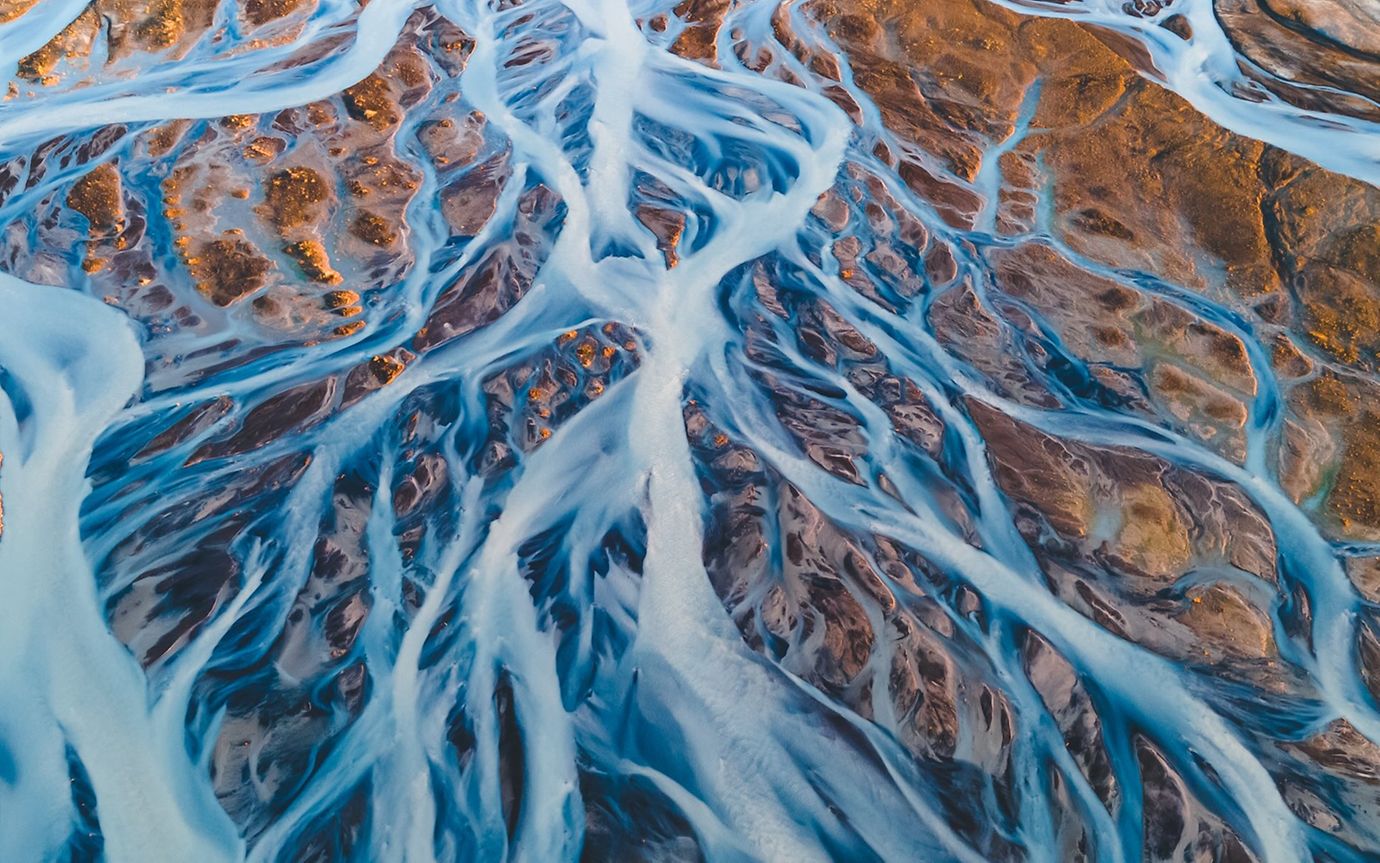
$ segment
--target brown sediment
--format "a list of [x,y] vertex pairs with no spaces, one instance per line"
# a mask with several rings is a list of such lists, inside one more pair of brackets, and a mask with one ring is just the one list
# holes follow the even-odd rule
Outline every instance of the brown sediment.
[[[1054,180],[1054,204],[1069,242],[1080,251],[1113,265],[1146,268],[1193,287],[1209,287],[1218,266],[1225,270],[1227,288],[1247,297],[1279,289],[1260,212],[1265,191],[1258,178],[1264,146],[1216,129],[1176,96],[1145,81],[1127,83],[1128,95],[1094,125],[1032,136],[1018,150],[1035,155]],[[1099,47],[1109,65],[1120,60],[1108,50]]]
[[227,397],[222,396],[213,400],[205,402],[194,408],[183,417],[165,429],[141,448],[135,456],[135,460],[164,452],[207,430],[229,413],[234,403]]
[[365,122],[379,130],[385,130],[397,124],[401,118],[398,106],[394,101],[388,83],[376,73],[372,73],[357,84],[343,91],[348,114],[354,119]]
[[266,277],[272,265],[251,243],[241,239],[226,238],[203,243],[197,247],[192,272],[197,281],[197,289],[212,302],[221,306],[227,306],[262,288],[266,283]]
[[716,39],[729,5],[728,0],[684,0],[675,8],[675,14],[686,26],[672,46],[672,51],[680,56],[712,64],[717,63]]
[[477,157],[484,144],[484,131],[487,121],[481,112],[472,112],[457,122],[448,116],[424,125],[418,135],[437,167],[468,164]]
[[341,406],[347,408],[373,392],[389,385],[398,377],[415,358],[414,354],[402,347],[384,354],[376,355],[352,368],[346,376]]
[[1229,585],[1215,584],[1205,589],[1189,591],[1186,605],[1174,616],[1198,636],[1197,643],[1206,647],[1210,658],[1221,658],[1228,656],[1262,659],[1275,655],[1276,650],[1269,617],[1245,599],[1239,591]]
[[118,230],[123,221],[124,213],[121,178],[117,167],[111,163],[103,163],[92,170],[74,184],[67,198],[67,205],[88,219],[90,233],[95,234]]
[[368,366],[370,371],[380,384],[388,384],[398,376],[406,368],[406,361],[397,356],[385,355],[371,357]]
[[[1380,95],[1380,15],[1371,4],[1347,0],[1214,0],[1217,17],[1235,48],[1249,61],[1274,76],[1252,75],[1255,85],[1305,109],[1340,112],[1373,120],[1380,119],[1380,109],[1373,103]],[[1242,64],[1249,74],[1251,66]]]
[[221,118],[217,121],[220,126],[227,129],[238,131],[249,128],[256,124],[258,118],[253,115],[230,115]]
[[356,218],[351,222],[350,231],[354,236],[372,245],[384,247],[393,245],[398,240],[398,233],[391,223],[383,217],[363,209]]
[[185,32],[185,23],[181,0],[154,0],[148,4],[149,16],[135,25],[135,32],[141,40],[152,47],[166,48],[175,44]]
[[1137,451],[1095,447],[1054,438],[971,399],[968,408],[980,430],[1000,488],[1013,500],[1016,523],[1040,561],[1047,582],[1064,601],[1110,631],[1154,651],[1182,661],[1213,666],[1217,672],[1275,689],[1283,684],[1268,611],[1227,583],[1203,583],[1170,602],[1167,592],[1184,574],[1225,563],[1274,583],[1278,556],[1269,522],[1239,488],[1191,472]]
[[441,194],[442,213],[449,225],[460,235],[471,236],[478,233],[495,211],[499,197],[509,176],[509,168],[506,154],[500,154],[473,168],[444,189]]
[[329,292],[324,299],[325,307],[329,309],[343,309],[357,306],[361,299],[359,294],[354,291],[348,290],[337,290]]
[[1283,378],[1300,378],[1313,370],[1313,364],[1301,350],[1289,334],[1281,332],[1275,334],[1271,347],[1271,362],[1276,374]]
[[25,14],[37,4],[39,0],[0,0],[0,23],[6,23],[16,19]]
[[334,285],[342,281],[343,277],[331,267],[329,257],[323,244],[319,240],[309,239],[287,244],[284,249],[296,262],[306,276],[314,282]]
[[969,410],[987,442],[997,481],[1009,495],[1039,510],[1055,530],[1067,537],[1107,545],[1107,550],[1138,572],[1159,577],[1179,576],[1193,558],[1226,557],[1242,568],[1273,581],[1274,543],[1267,523],[1236,487],[1197,476],[1152,456],[1128,450],[1095,447],[1054,438],[977,401],[969,400]]
[[637,208],[636,217],[657,239],[658,249],[662,252],[667,268],[674,268],[679,261],[678,247],[685,225],[685,215],[677,210],[647,206]]
[[[19,62],[18,77],[34,83],[52,84],[60,80],[56,74],[61,61],[82,61],[91,56],[99,40],[105,41],[104,49],[109,61],[115,62],[139,52],[167,52],[176,56],[188,50],[212,25],[219,0],[94,0],[76,19],[49,42]],[[304,0],[246,0],[246,14],[252,23],[263,23],[304,5]],[[26,0],[3,0],[0,4],[0,22],[12,20],[34,6]],[[79,71],[87,71],[83,63]]]
[[1289,417],[1280,451],[1280,483],[1298,503],[1321,495],[1323,505],[1314,513],[1328,535],[1351,539],[1380,540],[1380,416],[1372,407],[1380,401],[1380,387],[1367,378],[1326,368],[1294,384],[1288,395]]
[[221,435],[200,447],[189,459],[189,464],[205,459],[239,455],[262,447],[290,433],[305,431],[318,425],[333,413],[338,387],[338,378],[331,377],[298,385],[270,397],[248,412],[239,427]]
[[[1375,397],[1374,388],[1333,372],[1380,373],[1380,191],[1219,127],[1174,94],[1136,73],[1148,62],[1132,45],[1069,20],[1028,18],[973,0],[946,0],[921,7],[909,0],[869,0],[859,7],[818,0],[809,6],[847,50],[856,80],[876,101],[885,124],[950,174],[910,167],[910,185],[951,223],[965,227],[975,206],[950,192],[973,178],[989,147],[1013,134],[1017,114],[1032,85],[1041,87],[1029,133],[1002,158],[997,231],[1018,237],[1047,226],[1079,254],[1111,267],[1141,270],[1202,292],[1259,320],[1291,409],[1277,450],[1283,486],[1300,501],[1326,491],[1317,519],[1339,537],[1380,533],[1380,504],[1376,504],[1374,422],[1352,408]],[[1235,459],[1242,459],[1245,406],[1257,387],[1241,342],[1203,320],[1149,301],[1127,286],[1103,293],[1124,305],[1100,310],[1085,286],[1100,279],[1068,261],[1054,267],[1027,254],[1010,258],[998,287],[1033,305],[1083,360],[1137,367],[1140,380],[1115,383],[1115,393]],[[1304,40],[1326,48],[1296,53],[1306,80],[1344,49],[1365,60],[1332,67],[1333,83],[1361,93],[1335,76],[1377,69],[1370,32],[1346,24],[1373,14],[1345,0],[1292,0],[1246,16],[1247,0],[1220,0],[1227,27],[1250,54],[1264,43],[1246,34],[1288,24],[1294,32],[1281,46]],[[1011,347],[999,326],[1006,315],[1018,330],[1021,318],[993,297],[994,308],[965,288],[940,297],[930,312],[940,340],[986,373],[994,387],[1010,397],[1040,402],[1024,373],[1002,357]],[[837,242],[836,253],[851,285],[856,279]],[[1112,381],[1119,374],[1093,365],[1088,371]],[[1042,211],[1054,217],[1048,226],[1039,225]]]
[[1327,507],[1348,533],[1360,532],[1369,536],[1380,536],[1380,414],[1368,407],[1353,421],[1346,425],[1343,434],[1343,453],[1334,484],[1327,498]]
[[1176,96],[1139,77],[1133,64],[1106,44],[1109,36],[1066,20],[1026,18],[985,3],[951,0],[916,10],[904,0],[875,0],[854,11],[824,1],[811,5],[849,49],[857,82],[875,98],[888,126],[929,153],[954,175],[957,185],[917,166],[909,167],[911,186],[935,203],[950,222],[961,226],[976,208],[962,184],[974,178],[988,148],[1012,135],[1021,103],[1036,82],[1041,87],[1030,134],[1001,160],[1005,182],[998,211],[999,225],[1008,232],[1031,230],[1038,198],[1051,188],[1058,227],[1077,250],[1114,266],[1149,268],[1177,281],[1202,288],[1223,268],[1230,286],[1246,296],[1278,289],[1260,213],[1264,190],[1258,177],[1264,146],[1218,129]]
[[1194,795],[1193,786],[1180,775],[1172,760],[1158,747],[1140,734],[1133,738],[1143,790],[1142,825],[1143,860],[1173,860],[1175,848],[1191,845],[1203,849],[1204,860],[1227,861],[1251,861],[1255,859],[1248,844]]
[[242,9],[245,18],[253,25],[260,26],[274,20],[285,17],[305,5],[304,0],[243,0]]
[[93,7],[88,7],[81,14],[51,40],[36,51],[22,58],[18,64],[17,77],[35,83],[53,83],[52,73],[63,59],[74,59],[88,56],[100,31],[100,19]]
[[980,300],[970,280],[966,277],[939,294],[929,311],[929,323],[934,327],[936,338],[950,351],[970,363],[986,376],[996,391],[1023,404],[1052,407],[1059,403],[1040,377],[1018,359],[1019,351],[1013,334],[1002,325],[1000,318]]
[[[1220,432],[1231,434],[1243,427],[1247,418],[1246,405],[1226,391],[1202,380],[1201,376],[1171,364],[1162,362],[1154,365],[1150,378],[1152,392],[1166,404],[1168,413],[1181,422],[1196,426],[1200,422],[1207,422],[1208,428],[1195,428],[1195,433],[1206,439],[1212,439]],[[1245,441],[1239,441],[1232,454],[1239,458],[1245,454],[1239,451]]]
[[269,136],[258,136],[245,145],[243,152],[246,159],[259,164],[268,164],[278,157],[286,148],[286,142],[280,138]]
[[188,49],[198,37],[210,27],[218,4],[217,0],[99,0],[93,5],[109,23],[109,50],[111,58],[119,58],[137,50],[150,52],[167,51],[179,53]]
[[1300,283],[1304,300],[1304,318],[1307,336],[1314,345],[1341,363],[1373,365],[1380,353],[1380,302],[1371,286],[1344,273],[1325,270],[1302,277]]
[[295,167],[274,173],[269,179],[265,192],[264,216],[280,230],[293,229],[316,222],[325,210],[323,206],[330,196],[330,189],[321,174],[311,168]]
[[143,136],[143,142],[147,146],[149,154],[156,157],[165,155],[173,149],[191,124],[186,120],[176,120],[152,129]]
[[1187,516],[1162,485],[1151,483],[1139,483],[1121,490],[1121,528],[1114,541],[1111,553],[1126,560],[1136,569],[1158,577],[1175,578],[1187,567],[1191,554]]

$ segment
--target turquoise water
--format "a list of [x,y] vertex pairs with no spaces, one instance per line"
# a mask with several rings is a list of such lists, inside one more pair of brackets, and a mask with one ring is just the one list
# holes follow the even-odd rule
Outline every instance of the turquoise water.
[[[1299,740],[1340,718],[1375,742],[1380,722],[1355,652],[1361,600],[1342,570],[1340,550],[1281,489],[1266,452],[1283,423],[1280,388],[1254,323],[1215,298],[1149,277],[1079,260],[1242,340],[1256,382],[1239,463],[1118,403],[1051,329],[1041,349],[1064,361],[1031,368],[1054,401],[1037,405],[1011,397],[936,336],[927,314],[950,280],[925,273],[927,237],[955,249],[958,279],[991,286],[991,251],[1013,245],[982,218],[971,232],[950,226],[875,153],[903,149],[822,29],[798,7],[745,1],[727,13],[716,69],[670,52],[678,30],[647,24],[667,8],[618,0],[501,4],[326,1],[272,41],[242,31],[229,7],[182,55],[138,55],[0,106],[0,219],[9,256],[0,285],[0,654],[0,857],[6,860],[1143,860],[1367,860],[1380,853],[1377,811],[1325,780],[1312,793],[1352,829],[1323,831],[1285,798],[1296,771],[1267,741]],[[996,411],[1050,437],[1141,453],[1240,490],[1276,538],[1276,581],[1231,574],[1263,597],[1293,690],[1268,692],[1161,657],[1069,605],[1041,575],[1050,558],[1020,533],[1018,508],[998,486],[975,412]],[[230,159],[228,114],[287,140],[287,157],[322,161],[331,142],[292,110],[338,99],[401,46],[415,46],[424,76],[383,148],[406,168],[406,219],[387,251],[349,252],[344,211],[317,226],[363,327],[288,308],[289,325],[265,325],[266,305],[209,303],[179,258],[177,221],[265,236],[262,178]],[[1208,3],[1175,6],[1193,25],[1189,42],[1112,4],[1008,5],[1023,14],[1081,17],[1139,39],[1168,87],[1223,126],[1373,183],[1380,140],[1368,121],[1239,97],[1242,70]],[[895,697],[894,656],[920,628],[946,646],[928,680],[961,679],[951,748],[944,758],[912,747]],[[1211,822],[1239,837],[1239,845],[1154,848],[1137,737],[1151,741]],[[105,271],[83,271],[86,220],[61,203],[74,180],[108,162],[125,188],[125,240]],[[250,193],[181,218],[157,211],[178,166],[225,164]],[[0,28],[0,56],[9,67],[59,33],[87,4],[54,0]],[[869,265],[875,296],[854,289],[837,252],[838,222],[819,202],[830,190],[862,243],[890,248],[901,267]],[[780,15],[812,50],[838,56],[858,120],[825,95],[832,82],[776,44]],[[1076,742],[1033,680],[1047,672],[1088,698],[1098,730]],[[426,136],[443,119],[475,129],[464,158],[438,162]],[[668,212],[680,232],[674,267],[641,213]],[[765,624],[783,592],[814,597],[785,629]],[[930,438],[901,432],[896,402],[927,406]],[[447,215],[456,191],[488,196],[471,225]],[[189,120],[168,150],[148,146],[154,128]],[[774,63],[755,71],[736,48],[774,46]],[[1042,649],[1060,656],[1067,672],[1031,660]],[[381,382],[378,357],[398,358],[398,373]]]

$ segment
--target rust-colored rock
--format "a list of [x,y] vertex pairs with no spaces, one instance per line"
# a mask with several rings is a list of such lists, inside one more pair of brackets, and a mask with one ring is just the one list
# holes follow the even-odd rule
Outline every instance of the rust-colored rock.
[[191,266],[199,291],[217,305],[227,306],[264,287],[271,264],[254,246],[245,240],[225,238],[203,243],[196,249],[197,262]]
[[269,179],[265,192],[264,214],[279,230],[287,230],[314,223],[320,219],[323,212],[323,205],[331,196],[330,190],[321,174],[311,168],[296,167],[274,173]]
[[85,216],[92,234],[104,233],[116,230],[121,226],[124,216],[124,206],[122,196],[122,183],[117,167],[109,162],[98,166],[75,183],[67,197],[68,206]]

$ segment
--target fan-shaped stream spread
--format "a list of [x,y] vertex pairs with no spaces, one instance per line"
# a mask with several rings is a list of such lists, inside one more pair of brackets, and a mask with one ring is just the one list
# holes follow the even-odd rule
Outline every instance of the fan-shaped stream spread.
[[1362,861],[1380,853],[1380,15],[1361,0],[682,0],[0,0],[0,343],[0,858],[9,861],[1269,861]]

